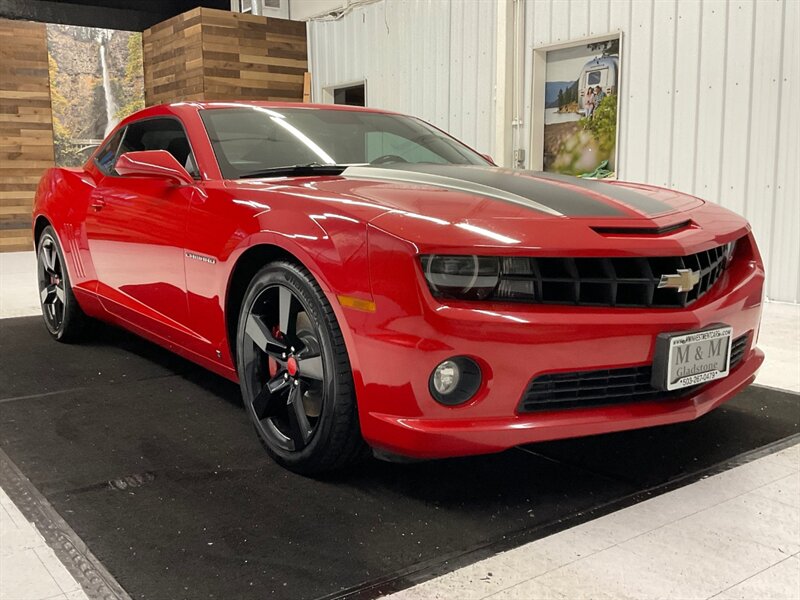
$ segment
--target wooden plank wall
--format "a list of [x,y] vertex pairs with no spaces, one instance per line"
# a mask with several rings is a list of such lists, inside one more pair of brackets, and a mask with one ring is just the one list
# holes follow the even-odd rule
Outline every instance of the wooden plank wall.
[[205,77],[205,94],[208,99],[247,99],[251,100],[302,101],[304,76],[307,69],[306,24],[302,22],[208,9],[202,9],[203,21],[202,39]]
[[143,35],[145,74],[145,97],[147,105],[184,100],[249,100],[302,101],[304,77],[307,68],[306,23],[203,8],[198,8],[146,30]]
[[54,151],[46,33],[45,24],[0,19],[0,251],[32,250],[31,216],[33,196],[43,171],[54,164]]
[[143,52],[145,96],[147,105],[174,101],[203,99],[203,58],[201,28],[201,9],[197,8],[156,25],[143,32]]

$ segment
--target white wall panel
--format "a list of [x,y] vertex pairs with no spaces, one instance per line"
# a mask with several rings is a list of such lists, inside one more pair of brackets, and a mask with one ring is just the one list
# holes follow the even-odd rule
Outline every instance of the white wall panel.
[[569,38],[574,38],[587,37],[589,32],[589,26],[590,2],[570,2],[569,11],[569,29],[568,34]]
[[[780,123],[778,118],[758,118],[749,120],[747,152],[743,159],[747,161],[746,168],[742,169],[746,184],[743,210],[748,216],[758,240],[764,240],[761,250],[768,267],[768,275],[774,288],[784,287],[774,276],[779,259],[772,257],[772,235],[773,215],[780,213],[776,204],[775,180],[780,129],[791,122],[791,116],[788,122]],[[778,115],[781,108],[781,80],[782,30],[785,36],[785,25],[776,29],[775,25],[783,22],[783,5],[777,2],[758,2],[755,7],[752,53],[760,58],[759,65],[752,65],[749,101],[749,112],[753,115]],[[793,290],[797,281],[796,273],[786,279],[786,290]],[[795,120],[795,149],[800,131]],[[730,165],[734,159],[728,154],[724,162]],[[798,227],[799,218],[795,216],[794,228]],[[796,200],[793,204],[797,208],[800,204]],[[796,241],[796,247],[800,249],[800,242]]]
[[[768,236],[761,237],[761,247],[770,247],[768,269],[769,285],[767,294],[777,299],[800,299],[800,226],[800,154],[798,140],[800,125],[797,100],[800,95],[800,37],[797,32],[800,27],[800,2],[787,1],[784,7],[783,29],[781,34],[782,50],[781,61],[782,65],[777,115],[778,127],[777,153],[774,178],[775,190],[772,205],[772,221]],[[773,28],[776,39],[778,32]]]
[[[622,72],[619,83],[619,100],[618,110],[619,114],[618,125],[618,139],[621,147],[625,146],[630,128],[631,119],[624,112],[625,103],[622,99],[626,98],[630,87],[630,72],[625,65],[628,59],[631,46],[629,37],[633,15],[632,4],[628,2],[620,2],[616,0],[611,0],[608,7],[609,12],[607,29],[598,28],[593,35],[602,35],[607,33],[619,31],[623,32],[621,51]],[[627,171],[626,158],[632,153],[617,152],[617,167],[623,172]]]
[[[484,149],[485,152],[492,152],[495,135],[494,106],[495,91],[493,87],[494,73],[497,49],[494,43],[495,33],[496,10],[491,2],[480,2],[476,25],[476,40],[478,40],[478,50],[476,74],[492,74],[492,80],[488,82],[477,79],[477,86],[486,88],[484,93],[477,95],[475,147]],[[480,23],[492,23],[492,30],[488,33]],[[463,89],[461,93],[470,94],[471,90]]]
[[621,146],[618,150],[618,171],[622,173],[637,173],[640,179],[646,180],[650,149],[655,146],[656,141],[649,139],[649,125],[651,113],[651,72],[653,37],[653,19],[654,5],[649,2],[633,2],[631,15],[630,30],[624,33],[626,51],[623,56],[621,66],[624,76],[624,84],[621,88],[618,110],[628,125],[624,137],[619,137]]
[[[768,268],[767,294],[771,299],[800,302],[800,168],[797,98],[800,93],[800,2],[793,0],[585,0],[526,0],[526,53],[530,61],[532,49],[587,35],[600,35],[619,30],[623,32],[622,78],[620,84],[618,169],[622,177],[678,189],[721,204],[750,219]],[[530,122],[530,73],[526,74],[526,120]],[[527,123],[521,140],[530,141]]]
[[[800,143],[797,99],[800,95],[800,0],[525,0],[524,97],[519,143],[529,154],[533,49],[586,36],[623,31],[618,170],[622,177],[678,189],[724,205],[746,216],[752,223],[768,268],[768,297],[797,303],[800,299]],[[415,114],[447,130],[483,152],[494,152],[494,122],[495,6],[491,0],[387,0],[358,8],[337,22],[310,22],[309,29],[314,97],[320,100],[323,87],[364,79],[368,80],[368,104]]]
[[740,214],[745,214],[746,204],[745,181],[750,168],[747,157],[750,153],[749,138],[752,94],[751,75],[755,65],[752,61],[754,20],[753,15],[754,2],[741,2],[728,3],[725,73],[725,90],[722,97],[723,120],[718,175],[720,179],[719,190],[719,201]]
[[313,17],[341,9],[346,4],[341,0],[289,0],[289,18],[296,20],[306,20]]
[[[645,165],[644,178],[651,183],[665,187],[669,187],[674,126],[675,122],[673,104],[675,86],[676,16],[677,2],[656,2],[653,7],[652,20],[652,31],[664,32],[665,35],[651,35],[650,67],[649,72],[649,93],[638,92],[638,101],[648,104],[649,122],[646,135],[643,140],[648,152],[648,159]],[[634,134],[641,136],[641,132]]]
[[[549,34],[551,43],[566,41],[570,39],[570,24],[572,8],[574,3],[570,0],[551,0],[549,14],[550,32]],[[536,6],[534,10],[538,9],[539,5],[544,4],[547,0],[535,1]],[[530,14],[530,2],[527,3],[529,7],[528,14]]]
[[355,81],[367,80],[367,105],[414,114],[450,132],[482,152],[491,152],[494,133],[493,111],[495,48],[495,9],[492,2],[481,0],[386,0],[356,8],[338,21],[310,21],[308,26],[313,95],[314,101],[323,101],[323,89]]
[[586,35],[592,36],[605,34],[609,29],[609,23],[611,12],[609,7],[611,0],[596,0],[588,4],[589,11],[588,30]]
[[702,2],[701,43],[698,49],[700,72],[698,86],[698,128],[696,135],[695,147],[691,154],[695,162],[694,191],[700,197],[711,199],[719,199],[719,162],[722,146],[722,127],[724,116],[725,66],[727,32],[726,27],[727,17],[726,0]]
[[668,186],[680,190],[694,190],[695,152],[697,138],[698,122],[700,61],[700,52],[702,28],[701,24],[703,5],[695,0],[680,0],[677,5],[677,19],[674,60],[674,90],[672,132],[670,143],[671,163]]

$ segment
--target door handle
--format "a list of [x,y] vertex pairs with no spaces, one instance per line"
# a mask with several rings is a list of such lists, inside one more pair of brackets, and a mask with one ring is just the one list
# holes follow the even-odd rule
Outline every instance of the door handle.
[[102,196],[95,194],[91,194],[91,200],[90,205],[93,210],[98,211],[102,210],[105,207],[106,203]]

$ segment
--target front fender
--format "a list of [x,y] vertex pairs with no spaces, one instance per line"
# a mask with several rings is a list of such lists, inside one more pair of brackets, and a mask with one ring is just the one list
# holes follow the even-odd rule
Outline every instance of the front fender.
[[223,325],[230,322],[228,295],[234,293],[233,280],[243,272],[237,269],[240,265],[250,275],[255,267],[248,258],[262,246],[264,251],[257,254],[266,262],[270,256],[291,256],[305,267],[320,285],[338,320],[355,370],[358,362],[352,351],[353,346],[350,329],[353,309],[343,309],[338,300],[343,294],[371,302],[366,224],[358,219],[329,215],[312,215],[286,209],[271,209],[267,207],[235,205],[233,215],[229,205],[223,217],[211,218],[215,202],[213,198],[196,206],[190,219],[186,265],[186,272],[193,326],[200,336],[211,343],[207,346],[228,368],[235,368],[230,350],[229,330]]
[[[341,305],[341,297],[351,297],[371,303],[373,299],[370,280],[367,229],[366,223],[353,218],[328,214],[307,216],[287,211],[273,211],[267,219],[264,215],[259,220],[260,230],[249,238],[248,248],[261,244],[270,244],[295,257],[312,275],[319,284],[334,312],[344,339],[351,365],[357,394],[363,385],[360,373],[360,361],[356,351],[355,338],[363,328],[365,313],[353,308]],[[269,225],[276,222],[281,223],[281,231],[277,231]]]
[[333,214],[307,215],[289,210],[274,210],[259,215],[257,219],[258,229],[247,240],[247,247],[265,243],[273,245],[294,256],[311,272],[326,294],[334,298],[339,295],[353,296],[368,301],[372,300],[369,271],[366,224],[356,219]]

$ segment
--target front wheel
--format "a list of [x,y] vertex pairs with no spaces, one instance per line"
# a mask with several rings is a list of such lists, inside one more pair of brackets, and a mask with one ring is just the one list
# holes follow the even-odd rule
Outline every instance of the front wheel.
[[237,338],[237,366],[244,403],[261,441],[270,455],[280,464],[293,471],[307,475],[316,475],[345,468],[365,456],[367,447],[361,438],[351,370],[342,335],[332,309],[313,277],[302,266],[282,261],[268,265],[256,274],[247,290],[240,314]]
[[37,246],[37,264],[38,286],[44,322],[51,337],[60,342],[73,342],[79,340],[84,330],[88,319],[80,307],[72,291],[63,253],[54,230],[51,226],[47,226],[42,233]]

